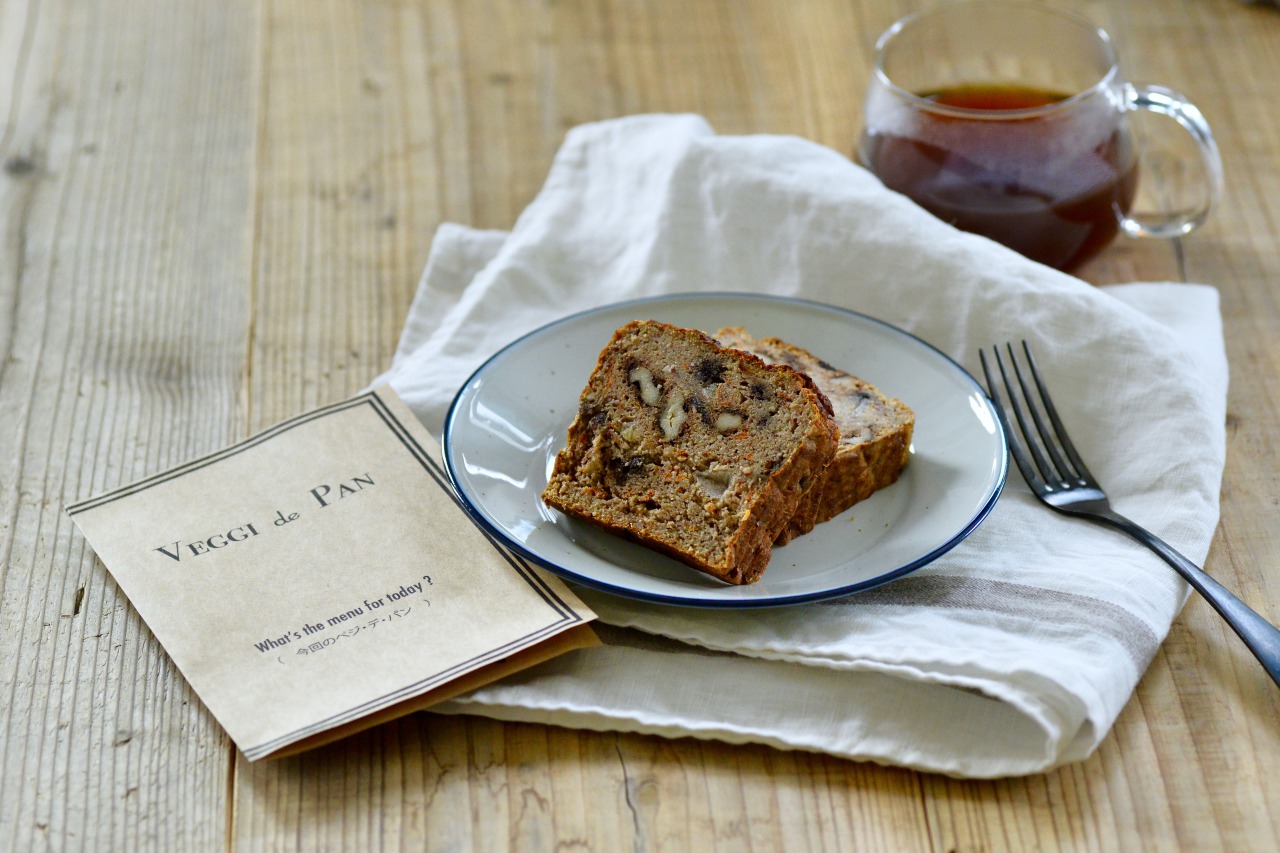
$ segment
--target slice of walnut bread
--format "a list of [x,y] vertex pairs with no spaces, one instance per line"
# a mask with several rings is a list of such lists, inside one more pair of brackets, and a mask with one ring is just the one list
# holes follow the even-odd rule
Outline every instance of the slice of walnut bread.
[[834,457],[838,436],[830,404],[809,378],[787,366],[771,366],[743,351],[724,348],[704,333],[652,321],[637,321],[620,328],[603,351],[580,399],[579,410],[542,496],[547,505],[654,548],[731,584],[756,582],[770,560],[772,543],[786,528],[806,492]]
[[797,513],[775,544],[784,544],[796,536],[809,532],[816,524],[830,519],[880,489],[897,481],[907,463],[914,424],[914,412],[899,400],[888,397],[871,384],[832,366],[803,349],[775,338],[755,339],[741,327],[727,327],[719,330],[714,336],[721,344],[751,353],[771,364],[785,364],[811,377],[817,386],[831,401],[840,435],[836,457],[817,484],[808,492]]

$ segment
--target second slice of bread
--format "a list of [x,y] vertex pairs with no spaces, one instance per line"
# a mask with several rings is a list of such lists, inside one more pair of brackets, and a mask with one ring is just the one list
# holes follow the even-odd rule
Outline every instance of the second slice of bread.
[[715,338],[726,346],[754,354],[768,363],[787,365],[809,376],[832,404],[840,437],[836,458],[805,497],[789,525],[783,530],[775,544],[782,544],[813,529],[816,524],[830,519],[882,488],[896,482],[907,464],[915,420],[913,411],[898,399],[888,397],[870,383],[836,368],[803,349],[776,338],[755,339],[743,327],[725,327],[716,332]]

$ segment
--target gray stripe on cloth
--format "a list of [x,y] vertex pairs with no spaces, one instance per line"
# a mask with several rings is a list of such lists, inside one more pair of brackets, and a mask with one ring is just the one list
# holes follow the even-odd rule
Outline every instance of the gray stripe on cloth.
[[1147,624],[1122,607],[1098,598],[1003,581],[961,577],[918,575],[905,577],[888,584],[843,598],[821,602],[829,606],[898,606],[967,609],[1032,619],[1043,624],[1082,627],[1110,637],[1123,648],[1140,672],[1144,672],[1159,646],[1159,639]]

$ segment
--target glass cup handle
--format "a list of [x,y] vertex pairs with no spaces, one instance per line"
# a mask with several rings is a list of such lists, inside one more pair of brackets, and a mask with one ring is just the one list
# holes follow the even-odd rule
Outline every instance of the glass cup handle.
[[1223,180],[1223,168],[1218,148],[1210,127],[1199,109],[1180,93],[1164,87],[1152,85],[1136,87],[1125,83],[1123,94],[1125,111],[1143,109],[1174,119],[1192,136],[1198,146],[1204,171],[1206,190],[1203,203],[1196,209],[1171,215],[1161,222],[1145,222],[1126,215],[1121,221],[1122,230],[1129,236],[1148,237],[1175,237],[1185,235],[1203,223],[1212,207],[1216,205],[1222,194]]

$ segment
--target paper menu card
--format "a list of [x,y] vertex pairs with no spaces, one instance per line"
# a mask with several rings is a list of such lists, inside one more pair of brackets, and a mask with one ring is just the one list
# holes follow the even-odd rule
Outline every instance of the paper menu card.
[[595,617],[559,580],[536,569],[482,532],[459,505],[441,466],[439,445],[387,387],[299,416],[204,458],[68,507],[68,512],[192,687],[249,760],[299,751],[449,698],[574,648],[597,644],[587,622]]

